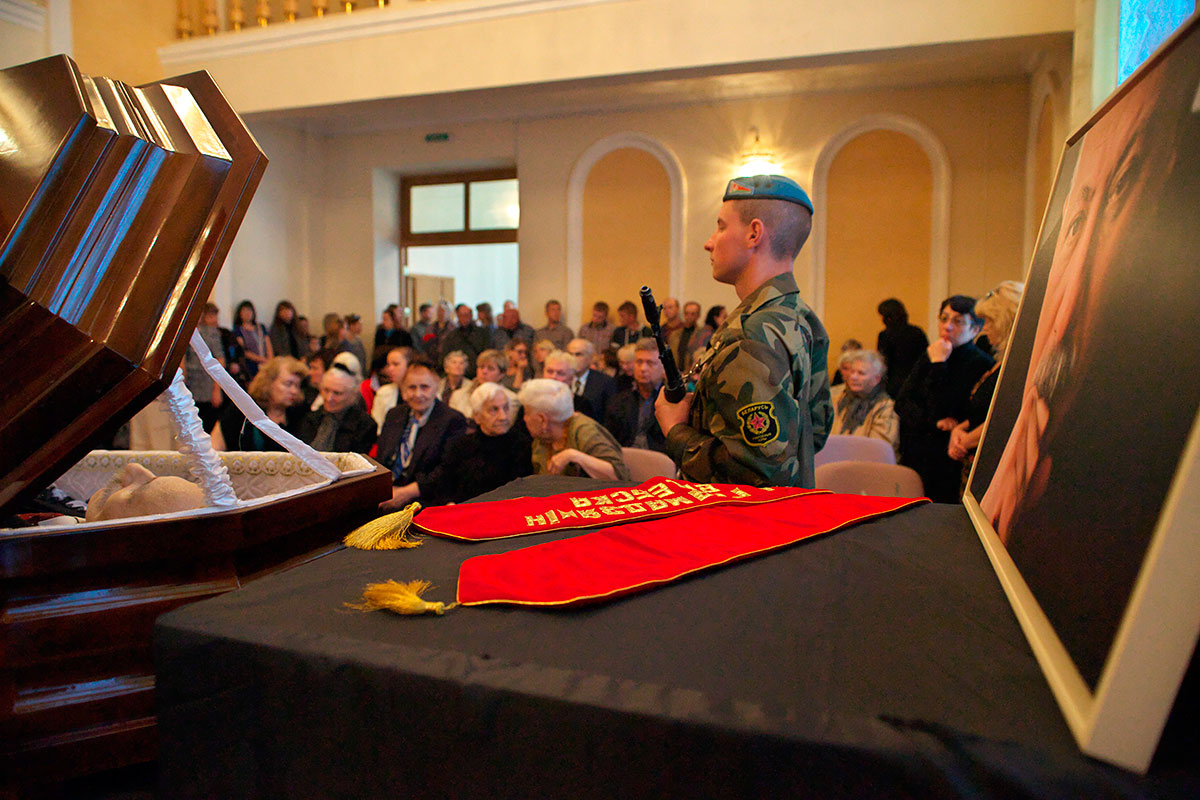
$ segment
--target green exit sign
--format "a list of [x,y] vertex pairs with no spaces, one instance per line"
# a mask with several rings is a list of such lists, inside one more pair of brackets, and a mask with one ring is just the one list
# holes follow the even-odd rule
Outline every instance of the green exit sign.
[[450,136],[448,132],[436,132],[432,133],[427,133],[424,138],[427,143],[444,142],[449,140]]

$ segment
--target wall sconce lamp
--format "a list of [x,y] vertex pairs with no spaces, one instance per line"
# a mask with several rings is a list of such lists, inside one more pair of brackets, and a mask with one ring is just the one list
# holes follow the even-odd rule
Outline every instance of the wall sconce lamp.
[[780,174],[782,170],[780,164],[776,161],[774,151],[763,145],[760,140],[758,127],[750,127],[754,137],[753,142],[743,151],[737,176],[749,176],[763,174]]

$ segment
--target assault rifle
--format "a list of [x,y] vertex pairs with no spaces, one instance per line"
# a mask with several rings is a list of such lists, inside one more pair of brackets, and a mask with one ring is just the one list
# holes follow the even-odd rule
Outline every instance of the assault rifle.
[[663,366],[665,375],[665,397],[668,402],[677,403],[682,400],[686,392],[682,377],[673,355],[668,346],[660,327],[660,318],[661,306],[656,303],[651,289],[647,286],[642,286],[640,290],[641,300],[648,324],[656,341]]

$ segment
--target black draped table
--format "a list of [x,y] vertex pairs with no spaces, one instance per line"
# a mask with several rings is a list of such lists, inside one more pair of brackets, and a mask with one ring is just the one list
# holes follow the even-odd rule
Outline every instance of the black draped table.
[[[453,601],[459,564],[467,557],[531,545],[547,536],[468,544],[428,537],[416,550],[373,552],[346,550],[161,617],[156,629],[161,785],[166,797],[626,798],[631,797],[1130,797],[1178,795],[1196,787],[1193,766],[1140,778],[1080,756],[962,507],[926,505],[633,597],[574,611],[503,607],[458,608],[441,617],[407,617],[345,610],[369,582],[423,578],[436,584],[426,599]],[[619,486],[577,479],[537,477],[514,482],[481,500]]]

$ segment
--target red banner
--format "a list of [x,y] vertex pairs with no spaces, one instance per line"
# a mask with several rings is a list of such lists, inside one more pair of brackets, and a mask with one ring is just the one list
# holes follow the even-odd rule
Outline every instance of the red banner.
[[687,575],[779,549],[811,537],[827,533],[929,501],[925,499],[893,498],[808,492],[802,497],[792,495],[753,509],[726,506],[704,507],[691,513],[616,526],[587,535],[536,545],[502,554],[469,558],[460,568],[457,596],[461,605],[508,604],[561,606],[606,600],[671,582]]
[[421,510],[412,522],[419,530],[438,536],[463,540],[480,541],[521,536],[555,530],[599,528],[632,521],[655,519],[719,506],[767,504],[826,491],[786,487],[760,488],[719,484],[694,484],[667,478],[651,478],[635,488],[605,490],[557,495],[543,498],[519,498],[499,501],[434,507]]

